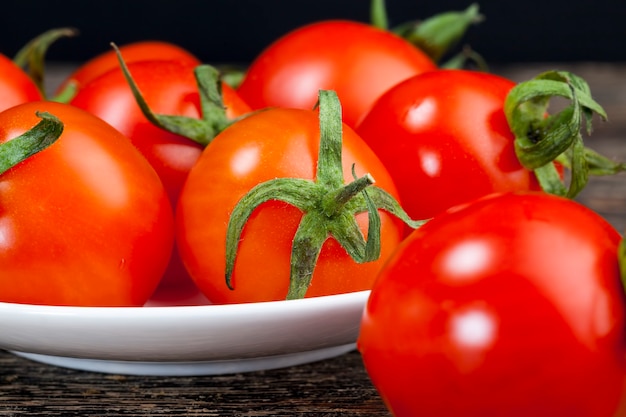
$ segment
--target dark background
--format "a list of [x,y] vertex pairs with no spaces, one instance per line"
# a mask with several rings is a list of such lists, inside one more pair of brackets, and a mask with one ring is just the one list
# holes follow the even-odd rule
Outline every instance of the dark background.
[[[0,52],[12,56],[24,43],[49,28],[70,26],[81,30],[77,37],[59,40],[49,51],[48,59],[79,62],[109,48],[110,41],[120,44],[150,38],[171,41],[189,49],[207,63],[247,63],[275,38],[300,25],[322,19],[347,18],[366,22],[369,18],[369,0],[184,0],[174,1],[156,0],[52,1],[16,0],[3,5],[0,29]],[[492,63],[531,62],[626,61],[626,2],[622,0],[514,0],[487,0],[478,3],[486,20],[471,29],[464,40]],[[448,10],[463,10],[473,2],[457,0],[387,0],[387,10],[392,24],[423,18]]]

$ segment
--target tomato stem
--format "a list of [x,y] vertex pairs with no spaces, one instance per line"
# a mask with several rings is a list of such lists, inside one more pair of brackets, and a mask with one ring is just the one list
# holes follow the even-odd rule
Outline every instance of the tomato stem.
[[[425,222],[412,220],[393,197],[384,190],[374,185],[374,180],[369,173],[357,178],[354,165],[352,169],[353,181],[345,185],[342,161],[342,134],[341,107],[336,92],[322,90],[319,94],[319,113],[320,143],[315,181],[298,178],[279,178],[258,184],[242,197],[231,213],[227,230],[226,247],[226,283],[229,288],[234,289],[232,281],[238,247],[243,229],[249,217],[258,206],[270,200],[283,201],[300,209],[304,213],[294,237],[290,265],[290,284],[286,299],[295,299],[304,297],[311,282],[319,254],[325,241],[331,236],[342,246],[355,262],[361,263],[376,260],[380,255],[380,216],[378,210],[382,209],[399,218],[411,227],[418,227]],[[355,219],[356,214],[368,212],[367,240]]]
[[323,211],[329,218],[338,214],[348,201],[349,201],[362,191],[367,187],[375,183],[374,179],[369,173],[344,186],[329,192],[324,197],[322,204]]
[[64,127],[63,123],[56,117],[49,113],[45,112],[37,112],[36,114],[42,120],[30,130],[15,138],[7,142],[0,144],[0,176],[10,169],[31,156],[45,149],[55,142],[62,134]]
[[[379,29],[392,32],[408,41],[428,55],[434,62],[441,63],[442,58],[450,52],[460,41],[466,33],[470,26],[480,23],[484,20],[484,16],[479,13],[479,5],[474,3],[462,11],[449,11],[440,13],[423,20],[412,20],[393,27],[390,26],[385,0],[370,0],[370,24]],[[469,60],[473,61],[482,68],[486,68],[486,63],[480,55],[466,46],[463,51],[441,66],[447,68],[459,68]]]
[[50,99],[55,102],[64,103],[68,103],[74,98],[78,91],[78,83],[74,80],[70,80],[55,96]]
[[388,30],[389,26],[387,13],[385,0],[371,0],[370,5],[370,21],[373,26],[383,30]]
[[328,188],[343,186],[344,180],[342,161],[342,141],[343,129],[341,104],[335,92],[324,91],[320,91],[318,103],[319,119],[320,139],[319,150],[316,174],[316,181],[323,186]]
[[436,62],[440,62],[443,57],[457,45],[466,33],[470,26],[480,23],[484,20],[484,16],[479,13],[479,8],[478,4],[474,3],[462,11],[449,11],[437,14],[429,18],[422,21],[409,21],[391,29],[392,31],[422,50]]
[[30,41],[18,51],[13,60],[19,67],[26,69],[30,77],[38,87],[44,97],[48,97],[45,87],[45,56],[50,46],[59,39],[63,37],[69,37],[76,36],[79,32],[74,28],[56,28],[47,31],[39,35]]
[[[587,184],[589,175],[609,175],[626,170],[626,164],[615,162],[585,147],[583,142],[582,131],[584,125],[587,135],[592,133],[592,119],[594,114],[599,115],[603,121],[608,119],[603,108],[592,98],[588,84],[581,78],[572,73],[560,71],[549,71],[539,75],[531,80],[520,83],[511,90],[505,102],[504,110],[510,127],[515,136],[515,148],[517,156],[523,166],[528,169],[533,170],[541,186],[546,192],[571,198],[577,196]],[[548,114],[548,107],[552,97],[562,97],[570,100],[571,104],[553,116]],[[555,161],[571,171],[570,179],[568,187],[554,165]]]
[[201,145],[206,146],[224,129],[236,120],[228,120],[222,98],[220,73],[217,69],[209,65],[201,65],[195,68],[194,72],[198,86],[202,115],[202,119],[182,116],[156,114],[150,109],[139,88],[133,79],[129,69],[124,60],[119,49],[115,44],[111,43],[117,55],[123,73],[144,116],[153,124],[165,130],[185,137]]

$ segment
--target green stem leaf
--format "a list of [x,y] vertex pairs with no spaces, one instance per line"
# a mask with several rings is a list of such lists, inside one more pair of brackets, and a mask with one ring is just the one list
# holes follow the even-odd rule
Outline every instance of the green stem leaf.
[[[603,120],[607,119],[606,111],[592,98],[588,84],[581,78],[571,73],[560,71],[550,71],[541,74],[533,79],[519,84],[510,91],[505,102],[504,109],[509,125],[515,137],[515,150],[520,163],[526,168],[534,171],[543,190],[553,194],[574,198],[587,184],[589,175],[599,173],[605,174],[618,172],[624,169],[623,164],[614,163],[585,147],[582,136],[583,129],[589,135],[592,131],[592,119],[595,113]],[[569,100],[571,104],[553,116],[548,114],[548,107],[553,97],[561,97]],[[553,161],[558,161],[562,166],[570,169],[570,181],[567,187],[562,175],[558,174]]]
[[291,256],[290,267],[290,284],[286,299],[299,299],[305,296],[311,281],[323,244],[329,236],[327,230],[319,227],[320,222],[319,213],[313,212],[304,214],[294,237]]
[[70,80],[62,89],[61,91],[57,92],[54,96],[49,99],[55,102],[67,104],[75,97],[78,91],[78,83],[74,80]]
[[463,11],[450,11],[441,13],[431,17],[423,21],[414,21],[408,22],[393,28],[393,32],[406,39],[429,55],[435,62],[439,62],[452,48],[456,46],[466,33],[470,26],[480,23],[484,20],[484,16],[479,13],[479,8],[478,4],[473,4]]
[[47,96],[45,86],[45,56],[50,46],[60,38],[76,36],[79,32],[73,28],[56,28],[47,31],[34,38],[25,45],[18,51],[13,60],[19,67],[26,69],[30,77],[35,83],[46,98]]
[[328,187],[338,187],[342,185],[344,180],[342,161],[342,120],[341,116],[342,112],[340,101],[334,91],[320,90],[319,95],[320,140],[319,155],[317,165],[316,180],[321,184]]
[[381,253],[381,237],[380,239],[381,222],[380,215],[378,211],[378,208],[370,197],[367,189],[363,189],[362,194],[367,205],[368,219],[368,230],[364,256],[361,260],[353,257],[357,262],[366,262],[373,261],[379,258]]
[[534,170],[534,172],[542,189],[547,193],[565,197],[568,193],[568,189],[563,183],[559,172],[554,164],[547,164]]
[[233,122],[227,118],[221,92],[221,83],[219,72],[214,67],[207,65],[201,65],[195,68],[194,72],[198,84],[202,114],[202,119],[198,119],[184,116],[156,114],[151,110],[131,74],[124,60],[118,47],[112,43],[111,45],[116,53],[123,73],[136,100],[145,117],[153,124],[163,129],[187,138],[204,146],[208,145],[214,138],[219,133]]
[[[195,76],[198,84],[199,90],[203,121],[206,123],[208,132],[204,134],[202,140],[206,142],[205,145],[209,143],[217,134],[230,125],[231,122],[226,115],[226,108],[223,101],[222,86],[219,72],[216,68],[209,65],[200,65],[194,69]],[[206,138],[210,138],[209,142]]]
[[377,187],[371,187],[367,189],[367,194],[377,208],[381,209],[393,215],[402,221],[411,228],[416,229],[420,227],[428,221],[428,219],[415,220],[410,218],[409,216],[396,199],[384,189]]
[[318,189],[313,182],[306,179],[278,178],[261,183],[251,189],[247,194],[242,197],[231,213],[227,229],[226,244],[226,266],[225,275],[227,286],[232,289],[232,276],[241,235],[248,219],[259,205],[271,200],[282,201],[297,207],[304,212],[313,211],[320,197],[316,195]]
[[585,159],[587,162],[589,170],[589,174],[595,176],[601,176],[614,175],[621,172],[626,171],[626,164],[614,161],[604,156],[589,148],[584,148],[585,155]]
[[322,203],[322,210],[328,217],[332,217],[338,213],[344,208],[345,204],[352,200],[357,194],[365,190],[365,188],[373,184],[374,184],[374,179],[369,173],[360,178],[357,178],[352,182],[335,190],[329,191],[324,197]]
[[0,144],[0,175],[31,156],[44,150],[56,141],[62,134],[64,127],[63,123],[56,117],[49,113],[45,112],[37,112],[36,114],[42,120],[30,130],[15,138],[7,142]]
[[[400,218],[412,227],[419,227],[423,222],[413,221],[390,194],[374,185],[374,179],[368,174],[356,179],[354,164],[352,168],[354,181],[344,185],[342,157],[342,134],[341,107],[335,91],[319,91],[319,112],[320,142],[315,180],[296,178],[278,178],[258,184],[242,197],[232,211],[228,224],[226,240],[226,285],[233,290],[232,281],[239,242],[246,223],[254,210],[264,203],[271,200],[283,201],[300,209],[303,215],[293,241],[290,264],[290,281],[287,299],[303,298],[310,284],[317,261],[324,242],[329,238],[334,238],[346,251],[353,260],[358,263],[373,261],[381,257],[380,238],[381,221],[378,210],[383,209]],[[355,215],[368,212],[367,240],[358,225]]]
[[370,21],[371,25],[380,29],[384,30],[388,30],[389,26],[387,13],[385,0],[371,0],[370,5]]

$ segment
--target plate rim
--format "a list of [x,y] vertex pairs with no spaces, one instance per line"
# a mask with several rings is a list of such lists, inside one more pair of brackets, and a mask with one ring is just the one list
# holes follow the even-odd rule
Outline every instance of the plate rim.
[[274,357],[279,355],[304,353],[354,343],[358,336],[360,318],[372,290],[364,290],[355,292],[293,300],[238,304],[131,307],[87,307],[0,303],[0,349],[48,356],[109,361],[162,363],[170,361],[179,362],[209,363],[230,360],[248,361],[252,358]]
[[104,313],[123,314],[158,315],[165,313],[177,312],[189,314],[208,311],[217,312],[228,312],[244,309],[264,310],[280,308],[280,309],[309,307],[330,302],[345,301],[359,301],[362,297],[368,298],[372,290],[361,290],[352,292],[304,298],[300,299],[242,303],[194,305],[174,305],[109,307],[105,306],[74,306],[20,303],[0,302],[0,319],[4,310],[14,310],[26,312],[33,314],[43,314],[47,313],[55,315],[73,313],[100,315]]

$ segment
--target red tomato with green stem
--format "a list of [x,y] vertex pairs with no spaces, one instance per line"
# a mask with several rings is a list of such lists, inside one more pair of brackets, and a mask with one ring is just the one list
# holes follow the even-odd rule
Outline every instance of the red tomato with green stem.
[[492,195],[451,209],[437,216],[409,236],[391,257],[376,281],[364,313],[358,343],[368,374],[394,416],[445,416],[449,417],[520,416],[614,417],[625,392],[626,315],[624,290],[620,278],[617,250],[621,237],[613,227],[595,212],[569,199],[539,192],[517,192]]
[[397,185],[405,208],[410,215],[416,218],[426,219],[452,206],[492,192],[519,189],[540,189],[532,172],[524,168],[517,159],[514,149],[514,137],[509,127],[503,108],[506,96],[515,85],[513,81],[491,74],[461,70],[440,70],[411,78],[397,85],[382,96],[355,129],[387,166]]
[[280,37],[259,54],[249,67],[237,91],[254,110],[269,107],[289,107],[305,109],[312,109],[316,103],[319,90],[335,90],[343,105],[343,121],[353,127],[379,96],[393,85],[411,76],[436,69],[436,65],[428,56],[405,40],[391,32],[360,22],[334,20],[318,22],[303,26]]
[[[156,169],[163,181],[174,205],[189,170],[206,144],[197,142],[189,138],[164,129],[156,125],[146,118],[136,99],[122,70],[119,66],[86,84],[69,103],[103,119],[128,137]],[[126,65],[150,110],[155,113],[199,119],[203,116],[197,80],[194,73],[196,66],[175,61],[143,61]],[[251,109],[228,85],[222,84],[223,101],[226,108],[226,117],[233,119],[247,113]]]
[[[164,185],[174,209],[182,187],[191,168],[196,162],[202,151],[216,133],[238,117],[250,112],[250,107],[226,84],[220,81],[221,93],[221,103],[206,103],[199,88],[195,65],[176,61],[143,61],[131,63],[126,66],[150,111],[156,114],[185,118],[186,125],[196,134],[198,125],[210,127],[200,130],[200,134],[192,139],[186,128],[176,132],[160,127],[146,117],[137,100],[121,67],[112,70],[94,79],[82,87],[70,102],[74,106],[81,108],[103,119],[129,138],[155,169]],[[178,252],[174,251],[170,265],[163,281],[164,285],[179,285],[189,281],[188,275],[178,256]],[[217,83],[217,74],[211,71],[212,78],[206,82]]]
[[[375,155],[347,125],[341,123],[341,109],[321,91],[319,112],[314,110],[276,108],[254,113],[223,130],[204,151],[191,171],[181,193],[176,212],[177,239],[181,256],[195,282],[209,300],[217,304],[270,301],[335,294],[370,289],[377,272],[386,258],[401,240],[403,223],[394,216],[410,223],[395,199],[395,187],[386,170]],[[358,181],[351,175],[353,165]],[[370,186],[372,175],[376,182]]]
[[[552,183],[538,182],[535,168],[543,166],[555,168],[552,163],[569,145],[569,140],[579,143],[580,115],[583,111],[577,103],[570,119],[545,117],[548,102],[542,97],[533,107],[538,113],[520,118],[524,121],[531,120],[533,124],[523,123],[518,137],[511,128],[516,123],[504,109],[512,91],[530,84],[518,84],[497,75],[466,70],[438,70],[413,77],[393,87],[380,97],[356,128],[357,132],[377,154],[389,170],[398,188],[404,207],[411,217],[422,219],[430,218],[450,207],[495,192],[543,189],[561,179],[551,177]],[[551,146],[557,152],[533,167],[522,164],[518,147],[523,136],[534,132],[536,137],[528,139],[530,149],[545,138],[555,143],[561,141],[566,145]],[[569,83],[550,79],[537,81],[549,82],[551,91],[555,90],[554,86],[572,94]],[[575,101],[582,100],[602,115],[603,110],[595,105],[582,90]],[[552,133],[561,129],[577,137],[562,138]],[[545,85],[540,83],[536,88],[538,95],[549,95]]]
[[43,100],[43,96],[42,92],[33,80],[29,76],[26,72],[5,55],[0,54],[0,111],[4,110],[13,106],[27,102]]
[[154,292],[165,270],[173,245],[173,214],[164,188],[155,171],[127,138],[105,122],[89,113],[67,104],[39,101],[15,106],[0,113],[0,144],[8,144],[38,123],[37,112],[47,112],[57,117],[64,127],[60,136],[52,145],[20,162],[0,175],[0,297],[1,301],[18,303],[83,306],[142,306]]
[[[183,62],[192,65],[200,65],[201,61],[190,51],[180,46],[167,41],[155,40],[144,40],[118,46],[121,52],[122,52],[127,63],[142,61],[147,61],[162,60]],[[119,68],[119,63],[117,55],[112,48],[97,55],[80,65],[70,74],[66,78],[57,89],[58,94],[71,83],[77,90],[81,88],[92,80],[113,69]]]

